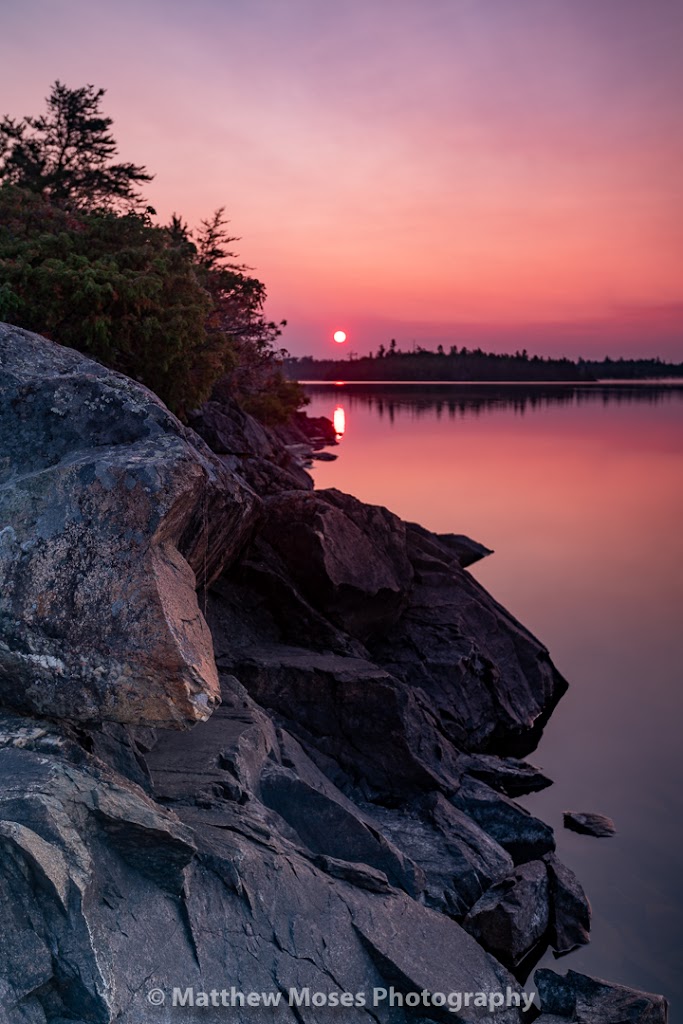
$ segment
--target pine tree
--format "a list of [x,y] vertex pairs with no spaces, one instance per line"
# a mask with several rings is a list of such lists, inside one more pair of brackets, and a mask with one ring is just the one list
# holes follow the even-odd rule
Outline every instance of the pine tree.
[[56,80],[47,101],[47,110],[43,115],[15,120],[6,116],[0,122],[0,181],[40,194],[55,204],[67,209],[139,209],[144,204],[137,186],[153,180],[144,167],[116,161],[117,145],[111,132],[112,119],[101,114],[101,103],[106,91],[89,85],[76,89],[70,89]]

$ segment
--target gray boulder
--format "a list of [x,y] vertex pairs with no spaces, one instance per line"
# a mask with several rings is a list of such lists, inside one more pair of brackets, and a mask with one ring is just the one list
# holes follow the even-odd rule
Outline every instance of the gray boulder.
[[439,734],[408,688],[375,664],[361,658],[317,653],[304,649],[265,644],[240,652],[216,650],[220,671],[236,675],[259,704],[276,714],[278,720],[299,740],[316,763],[329,761],[370,799],[393,803],[444,785],[457,786],[457,754]]
[[533,861],[520,866],[509,876],[491,887],[472,908],[463,922],[463,927],[502,962],[514,967],[520,964],[545,936],[549,922],[549,892],[546,865],[540,861]]
[[516,759],[484,754],[473,754],[460,759],[468,774],[483,781],[493,788],[509,796],[518,796],[542,790],[552,785],[552,781],[533,765],[527,762]]
[[[89,761],[77,745],[53,726],[4,716],[0,724],[0,770],[3,782],[0,798],[0,886],[5,928],[13,941],[0,943],[0,1018],[18,1024],[42,1024],[62,1016],[109,1024],[126,987],[123,977],[144,979],[144,959],[149,965],[151,951],[176,920],[175,906],[183,890],[185,869],[196,853],[191,833],[172,815],[156,805],[136,787],[104,770],[101,764]],[[144,892],[157,892],[154,913],[146,917],[142,898],[136,914],[134,907]],[[132,945],[137,950],[124,971],[121,958]]]
[[538,1019],[542,1021],[546,1014],[582,1024],[668,1024],[668,1003],[663,996],[647,993],[580,974],[571,970],[563,977],[548,969],[539,969],[534,976],[543,1013]]
[[191,733],[165,732],[145,756],[154,795],[172,807],[200,807],[215,810],[217,819],[235,814],[234,803],[247,810],[268,830],[285,836],[325,871],[339,862],[360,876],[362,865],[381,873],[387,886],[387,880],[417,897],[425,886],[422,874],[381,832],[380,825],[338,790],[308,756],[293,737],[276,726],[233,677],[222,678],[222,704],[202,728]]
[[423,876],[417,873],[414,865],[384,837],[373,822],[340,794],[332,794],[330,785],[315,777],[318,773],[309,772],[310,781],[302,778],[290,768],[270,764],[261,776],[260,791],[263,802],[282,817],[295,832],[307,849],[322,856],[357,864],[364,864],[381,872],[393,884],[417,896],[423,887]]
[[591,923],[591,907],[582,886],[572,871],[553,854],[549,854],[544,859],[548,869],[551,909],[549,941],[554,951],[560,955],[570,952],[577,947],[588,943]]
[[395,621],[405,605],[407,591],[412,578],[412,569],[406,553],[405,528],[401,520],[383,508],[365,505],[350,496],[332,489],[310,495],[298,492],[278,495],[268,499],[261,534],[286,566],[291,577],[306,597],[334,623],[353,635],[363,639]]
[[213,451],[223,458],[227,466],[243,478],[260,494],[265,495],[293,489],[312,490],[313,480],[292,455],[274,430],[268,428],[243,411],[230,395],[222,393],[220,399],[214,398],[190,416],[190,425],[206,441]]
[[523,807],[478,780],[464,775],[458,790],[451,797],[452,803],[475,821],[505,849],[510,853],[514,862],[518,864],[537,859],[555,850],[555,841],[552,829],[543,822],[535,818]]
[[[455,1015],[445,1006],[439,1007],[428,998],[430,993],[461,993],[465,991],[496,992],[519,991],[519,986],[502,966],[485,954],[480,945],[457,924],[445,917],[404,898],[394,898],[361,903],[355,893],[352,905],[354,926],[382,977],[400,993],[425,993],[424,1002],[417,1012],[408,1010],[409,1016],[418,1015],[432,1021],[452,1021]],[[461,1006],[456,1018],[465,1021],[492,1019],[488,1007]],[[521,1019],[519,1008],[499,1008],[494,1019],[502,1024],[513,1024]]]
[[218,699],[218,684],[210,636],[196,597],[197,574],[207,584],[236,558],[253,526],[258,500],[232,477],[199,438],[181,425],[149,390],[73,351],[3,324],[0,329],[0,574],[0,697],[6,706],[70,720],[181,726],[207,718]]
[[462,569],[453,554],[435,538],[406,525],[407,552],[415,573],[405,609],[397,623],[368,644],[373,659],[416,691],[423,691],[425,699],[439,716],[444,733],[460,748],[466,751],[524,756],[536,746],[545,722],[568,685],[554,667],[545,648]]

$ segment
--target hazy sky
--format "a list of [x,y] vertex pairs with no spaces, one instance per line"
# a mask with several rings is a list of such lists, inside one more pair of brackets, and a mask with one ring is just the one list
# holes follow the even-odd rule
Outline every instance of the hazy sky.
[[122,157],[144,164],[157,175],[147,194],[164,221],[175,209],[193,223],[225,204],[241,256],[268,286],[270,315],[290,320],[284,341],[293,353],[330,351],[332,330],[346,328],[351,349],[361,353],[394,336],[400,344],[448,342],[588,355],[619,351],[683,357],[683,2],[679,0],[191,0],[116,0],[4,0],[0,14],[0,111],[18,115],[38,112],[55,77],[74,87],[89,83],[107,88],[105,111],[113,117]]

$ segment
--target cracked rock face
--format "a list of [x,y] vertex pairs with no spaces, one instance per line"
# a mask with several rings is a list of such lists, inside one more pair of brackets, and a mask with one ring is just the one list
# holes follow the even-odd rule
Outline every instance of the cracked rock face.
[[[285,1024],[416,1024],[455,1020],[523,1024],[520,1008],[462,1005],[455,1016],[442,1006],[404,1007],[399,998],[419,992],[519,992],[528,961],[548,945],[563,953],[588,940],[590,909],[577,878],[555,858],[553,831],[513,800],[551,782],[518,755],[530,750],[565,686],[543,647],[462,570],[485,550],[458,535],[439,537],[337,491],[313,492],[277,438],[232,406],[209,408],[201,424],[216,453],[141,387],[77,354],[13,328],[0,327],[0,904],[0,1024],[200,1024],[212,1020]],[[543,1022],[666,1024],[666,1001],[579,976],[539,972]],[[171,1006],[173,990],[197,995],[231,988],[280,996],[280,1005],[208,1009],[204,1003]],[[394,988],[400,1001],[325,1009],[288,993],[371,993]]]
[[[154,799],[85,752],[65,729],[13,716],[0,718],[0,773],[4,782],[0,805],[0,893],[8,913],[3,922],[13,941],[0,943],[0,1019],[17,1024],[48,1024],[69,1018],[96,1024],[148,1024],[161,1018],[146,998],[149,990],[235,988],[276,992],[309,987],[311,991],[371,992],[392,983],[402,991],[457,990],[470,986],[486,991],[520,986],[458,923],[423,906],[416,898],[421,873],[381,835],[370,817],[357,813],[289,736],[276,733],[268,719],[236,683],[221,725],[194,748],[186,742],[192,734],[171,734],[148,754]],[[326,837],[290,813],[289,794],[273,790],[273,774],[292,778],[294,763],[301,786],[317,794],[318,822]],[[280,1011],[254,1009],[244,1020],[316,1023],[321,1019],[317,1008],[282,1006]],[[349,1009],[344,1021],[403,1022],[406,1015],[386,1007]],[[213,769],[212,791],[201,790],[191,773],[182,771],[189,758],[195,768]],[[203,1009],[185,1010],[182,1018],[195,1023],[207,1019]],[[514,1008],[497,1018],[504,1024],[516,1024],[522,1019]],[[468,1008],[461,1019],[476,1020],[483,1016],[480,1008]],[[354,859],[315,854],[320,847]]]
[[218,684],[210,636],[196,597],[196,574],[212,578],[234,558],[253,522],[257,499],[230,474],[197,436],[185,429],[147,389],[70,350],[5,325],[0,326],[0,624],[0,696],[5,706],[71,720],[181,726],[207,718],[217,701]]

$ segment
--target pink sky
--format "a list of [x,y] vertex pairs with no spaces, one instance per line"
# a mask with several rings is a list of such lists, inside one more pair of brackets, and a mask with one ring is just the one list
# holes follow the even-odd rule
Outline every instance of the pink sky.
[[91,0],[8,0],[3,9],[0,67],[1,110],[16,115],[38,112],[52,81],[103,86],[123,157],[144,164],[157,175],[147,194],[164,220],[178,210],[192,223],[225,204],[243,258],[268,286],[270,315],[290,321],[283,342],[295,353],[332,351],[332,330],[347,329],[351,350],[361,353],[394,336],[400,344],[450,342],[573,355],[655,354],[683,360],[683,132],[680,111],[683,94],[683,6],[676,0],[426,0],[196,0],[192,3],[123,0],[107,5]]

